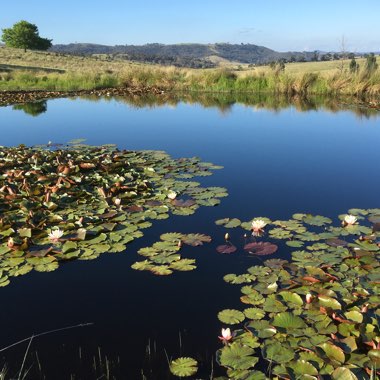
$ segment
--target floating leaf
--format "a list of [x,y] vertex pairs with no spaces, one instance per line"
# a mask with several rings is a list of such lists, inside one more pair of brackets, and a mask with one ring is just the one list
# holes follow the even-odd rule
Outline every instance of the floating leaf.
[[287,241],[286,244],[287,245],[291,247],[293,247],[298,248],[303,246],[304,244],[305,243],[299,240],[289,240],[291,241]]
[[324,353],[328,358],[334,362],[337,362],[341,364],[345,362],[345,355],[342,349],[339,347],[335,345],[328,343],[324,343],[318,346],[318,347],[322,349]]
[[252,242],[254,243],[249,243],[244,246],[244,249],[255,255],[268,255],[272,254],[277,251],[278,247],[277,245],[267,242]]
[[334,310],[341,310],[342,307],[340,303],[335,299],[334,298],[322,295],[319,295],[318,298],[319,302],[322,306],[330,308]]
[[185,244],[193,246],[196,246],[203,245],[204,242],[208,243],[211,242],[211,237],[207,235],[199,234],[188,234],[184,236],[182,240]]
[[218,319],[222,322],[228,324],[236,324],[241,322],[245,319],[245,315],[241,312],[237,310],[231,309],[226,309],[218,313]]
[[177,242],[182,239],[183,235],[184,234],[178,233],[165,233],[160,236],[160,239],[164,241],[173,241]]
[[152,266],[150,269],[151,272],[157,275],[164,276],[172,274],[172,271],[169,266],[165,265],[160,265],[162,266],[154,265],[156,266]]
[[272,343],[265,346],[264,346],[262,351],[265,358],[270,361],[274,361],[280,363],[286,363],[290,361],[295,357],[295,353],[294,350],[287,346],[277,342],[276,343]]
[[276,327],[282,328],[286,330],[293,329],[299,329],[306,328],[306,325],[302,318],[293,314],[289,312],[284,312],[277,314],[274,318],[272,324]]
[[231,244],[227,244],[225,245],[219,245],[216,249],[218,253],[226,254],[230,254],[235,252],[237,250],[236,246],[235,246]]
[[333,380],[358,380],[357,376],[347,368],[345,367],[339,367],[335,369],[331,376]]
[[186,377],[194,375],[197,372],[198,368],[197,369],[198,364],[197,361],[192,358],[188,357],[182,357],[172,361],[170,364],[170,370],[173,375],[180,377]]
[[195,260],[191,259],[181,259],[170,264],[170,268],[175,270],[182,271],[190,271],[196,269],[196,268],[195,264],[194,266]]
[[244,310],[244,315],[245,313],[246,318],[253,320],[259,320],[265,317],[266,313],[262,309],[258,308],[248,308]]
[[231,219],[223,226],[226,228],[234,228],[240,226],[241,222],[239,219],[235,218]]
[[301,376],[301,377],[306,379],[308,375],[311,376],[317,376],[318,374],[318,370],[309,362],[304,361],[306,360],[297,360],[286,364],[286,367],[291,369],[293,373],[297,376]]
[[254,350],[250,348],[235,342],[230,345],[223,348],[220,352],[219,361],[221,365],[230,368],[239,370],[243,370],[251,368],[255,366],[259,359],[254,356]]

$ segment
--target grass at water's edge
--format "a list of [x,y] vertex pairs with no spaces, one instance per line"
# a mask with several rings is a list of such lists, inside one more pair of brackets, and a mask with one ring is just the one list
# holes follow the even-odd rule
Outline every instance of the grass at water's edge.
[[304,73],[292,74],[284,72],[244,72],[240,73],[223,69],[201,70],[193,70],[148,66],[130,66],[123,71],[113,73],[85,71],[81,72],[67,72],[63,73],[19,70],[0,72],[0,91],[38,90],[53,91],[69,91],[88,90],[115,87],[156,87],[166,90],[176,91],[256,93],[261,92],[266,92],[274,94],[301,95],[347,95],[380,97],[380,69],[369,73],[364,70],[355,74],[344,71],[326,75],[322,73]]

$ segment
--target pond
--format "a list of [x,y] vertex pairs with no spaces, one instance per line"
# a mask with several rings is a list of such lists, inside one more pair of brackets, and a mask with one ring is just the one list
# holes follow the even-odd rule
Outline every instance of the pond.
[[[243,273],[249,265],[260,265],[264,260],[240,251],[230,255],[219,254],[215,248],[224,242],[224,229],[214,224],[216,220],[229,217],[250,220],[257,215],[273,219],[288,219],[296,212],[324,215],[337,221],[337,215],[346,213],[349,208],[374,208],[379,206],[380,166],[380,112],[320,99],[290,101],[268,97],[234,99],[228,96],[183,97],[176,98],[118,99],[110,98],[54,99],[34,105],[0,107],[1,146],[45,144],[49,141],[63,143],[83,137],[89,145],[116,144],[120,149],[143,150],[164,150],[174,158],[200,156],[201,160],[224,166],[209,177],[200,177],[201,186],[219,186],[227,188],[228,194],[217,207],[203,207],[190,216],[172,216],[166,220],[154,221],[153,226],[144,231],[144,237],[129,244],[125,252],[105,254],[95,260],[69,262],[50,274],[33,272],[11,280],[10,285],[0,289],[0,340],[2,348],[37,333],[83,323],[93,323],[89,326],[50,334],[33,340],[24,368],[30,368],[30,378],[67,379],[102,378],[159,379],[174,378],[169,374],[167,359],[190,355],[201,363],[199,377],[204,378],[224,373],[215,362],[215,352],[221,346],[218,336],[223,325],[217,318],[218,311],[228,308],[239,308],[239,290],[223,281],[223,276],[229,273]],[[154,243],[165,232],[198,233],[210,235],[213,242],[194,248],[183,248],[184,257],[196,258],[197,269],[190,272],[177,272],[170,276],[156,276],[149,272],[134,271],[130,266],[141,258],[136,251]],[[27,343],[2,352],[2,363],[8,367],[11,376],[21,367]],[[240,230],[230,229],[231,240],[242,243],[244,239]],[[289,251],[283,246],[272,257],[289,259]]]

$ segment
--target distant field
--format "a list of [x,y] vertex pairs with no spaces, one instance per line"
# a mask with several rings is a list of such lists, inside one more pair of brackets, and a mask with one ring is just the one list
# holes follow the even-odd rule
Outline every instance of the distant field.
[[[38,51],[27,51],[26,53],[21,49],[11,49],[4,47],[0,47],[0,72],[2,65],[17,65],[19,69],[23,67],[27,69],[35,70],[39,68],[48,69],[55,69],[76,72],[91,72],[93,71],[109,73],[111,71],[116,73],[132,67],[161,67],[157,65],[144,64],[120,59],[114,60],[108,60],[106,55],[99,55],[96,57],[86,57]],[[335,61],[303,62],[287,63],[285,66],[285,72],[291,74],[302,74],[308,72],[330,74],[339,70],[342,64],[340,60]],[[259,66],[252,69],[245,64],[240,64],[236,62],[229,62],[218,57],[213,60],[218,63],[223,68],[230,69],[239,73],[240,71],[249,72],[264,72],[271,71],[270,66]],[[344,68],[348,70],[350,61],[346,59],[343,63]],[[366,59],[360,58],[356,61],[363,67]],[[193,70],[200,71],[203,69],[183,69],[193,71]],[[209,71],[215,69],[205,69]]]
[[102,88],[123,86],[134,87],[157,87],[167,90],[229,92],[262,92],[306,95],[310,93],[316,94],[335,95],[339,94],[380,96],[380,69],[369,73],[365,69],[365,59],[357,59],[361,69],[355,75],[349,72],[349,60],[343,61],[293,63],[285,64],[285,71],[276,71],[267,66],[252,67],[224,61],[220,61],[220,67],[216,69],[193,69],[137,63],[124,60],[112,60],[106,57],[83,57],[49,52],[29,51],[0,47],[0,90],[69,90],[88,90]]
[[4,47],[0,47],[0,65],[13,65],[22,66],[26,69],[34,69],[39,68],[46,69],[56,69],[74,72],[91,72],[95,71],[101,73],[118,72],[132,66],[139,66],[139,64],[126,61],[109,61],[105,59],[88,57],[75,56],[39,51],[29,51],[25,52],[21,49],[13,49]]
[[[349,69],[350,60],[335,60],[333,61],[306,62],[299,62],[289,63],[285,64],[285,72],[291,74],[302,74],[307,72],[311,73],[315,73],[332,74],[340,70],[342,63],[345,70]],[[359,58],[355,60],[363,68],[365,64],[365,58]],[[270,70],[269,66],[265,66],[265,70]],[[261,69],[259,66],[257,69]]]

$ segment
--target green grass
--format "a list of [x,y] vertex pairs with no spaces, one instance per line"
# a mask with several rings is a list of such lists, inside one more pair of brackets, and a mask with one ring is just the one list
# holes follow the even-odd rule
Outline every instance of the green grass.
[[[21,50],[0,47],[0,90],[47,90],[51,91],[84,90],[123,86],[140,87],[157,87],[168,90],[177,91],[220,92],[267,92],[276,94],[301,95],[311,94],[332,95],[380,96],[380,69],[370,74],[365,72],[364,60],[358,60],[361,70],[356,74],[351,74],[348,69],[349,61],[311,62],[286,64],[285,71],[277,72],[265,66],[255,68],[234,70],[232,66],[215,69],[183,69],[153,65],[134,63],[122,60],[109,61],[97,58],[73,56],[44,52],[33,52],[29,51],[25,53]],[[51,72],[52,68],[63,72]],[[1,67],[7,67],[6,71],[1,71]],[[13,70],[11,65],[19,67]]]

